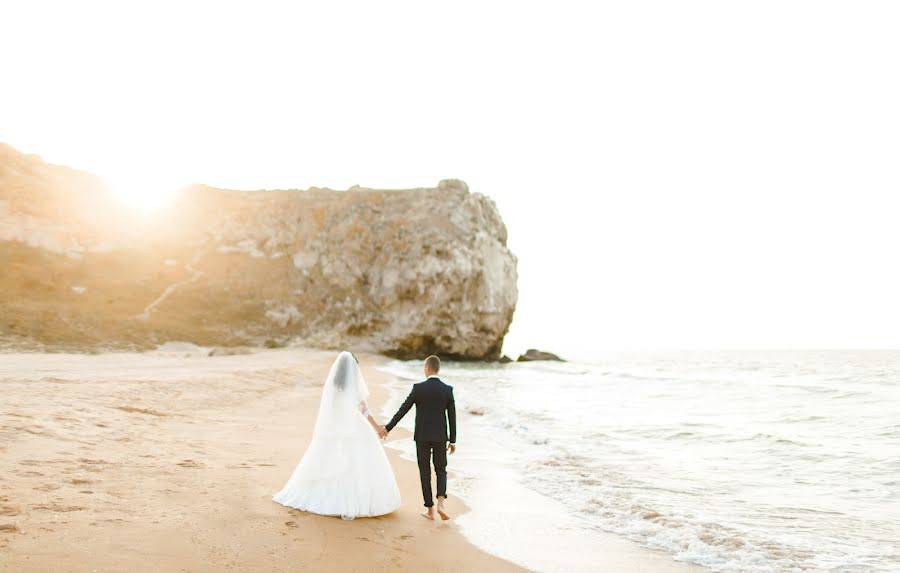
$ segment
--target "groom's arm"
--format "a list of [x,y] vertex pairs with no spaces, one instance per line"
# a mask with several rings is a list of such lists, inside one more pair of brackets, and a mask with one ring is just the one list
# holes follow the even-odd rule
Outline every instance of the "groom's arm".
[[385,430],[389,432],[393,429],[411,408],[415,402],[415,384],[410,393],[389,423],[385,426]]
[[449,400],[447,407],[447,414],[449,425],[449,440],[450,444],[455,444],[456,440],[456,423],[455,402],[452,389],[450,387]]

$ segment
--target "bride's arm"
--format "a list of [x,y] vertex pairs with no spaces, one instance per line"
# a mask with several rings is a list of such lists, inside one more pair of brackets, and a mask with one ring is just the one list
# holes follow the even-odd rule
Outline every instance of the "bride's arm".
[[363,415],[368,421],[375,431],[381,436],[383,431],[381,427],[375,420],[372,416],[369,410],[365,401],[361,401],[359,405],[360,410]]

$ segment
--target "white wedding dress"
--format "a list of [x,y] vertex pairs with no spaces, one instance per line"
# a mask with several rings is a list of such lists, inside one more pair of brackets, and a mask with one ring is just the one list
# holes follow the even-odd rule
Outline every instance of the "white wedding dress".
[[324,386],[319,411],[310,445],[283,489],[273,496],[273,500],[283,505],[319,514],[351,519],[355,517],[384,515],[395,511],[400,505],[400,495],[394,474],[381,443],[362,410],[368,411],[365,402],[368,396],[368,390],[357,362],[349,352],[341,352],[332,367]]

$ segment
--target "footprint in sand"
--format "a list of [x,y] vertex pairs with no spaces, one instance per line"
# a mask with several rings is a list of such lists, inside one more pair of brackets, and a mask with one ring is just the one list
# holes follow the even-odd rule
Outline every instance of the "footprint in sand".
[[205,464],[200,463],[190,459],[188,459],[181,462],[177,463],[178,466],[186,468],[206,468]]
[[0,524],[0,533],[18,533],[19,531],[18,527],[12,524]]
[[70,480],[70,483],[77,485],[92,484],[93,482],[92,480],[84,479],[76,479],[78,478]]
[[46,484],[38,486],[32,488],[37,491],[53,491],[57,490],[61,488],[61,486],[54,484]]
[[119,406],[115,408],[130,413],[138,413],[155,416],[161,417],[168,416],[168,414],[160,412],[147,408],[141,408],[130,406]]
[[287,521],[286,520],[285,525],[289,527],[295,528],[297,527],[297,523],[293,521]]
[[21,512],[18,508],[11,506],[0,506],[0,516],[14,516],[19,514]]
[[394,538],[391,545],[394,550],[399,551],[403,551],[406,546],[407,548],[406,542],[415,537],[410,534],[405,534]]
[[68,506],[62,505],[55,503],[50,504],[46,504],[34,505],[32,507],[33,509],[53,511],[56,512],[67,512],[80,511],[86,509],[85,507],[77,506]]
[[43,427],[39,426],[37,430],[27,427],[12,427],[11,429],[18,432],[26,432],[30,434],[37,435],[47,435],[47,436],[51,435],[48,431],[43,431]]
[[96,472],[100,472],[104,471],[105,467],[102,467],[109,465],[109,462],[101,459],[97,459],[79,458],[78,461],[81,465],[76,469],[83,471]]

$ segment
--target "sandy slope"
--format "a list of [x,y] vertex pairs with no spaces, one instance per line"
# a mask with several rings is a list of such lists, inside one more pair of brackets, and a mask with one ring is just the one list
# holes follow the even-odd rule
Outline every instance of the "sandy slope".
[[[289,475],[308,442],[318,404],[319,389],[335,353],[300,350],[281,350],[238,356],[0,354],[0,571],[477,571],[514,571],[520,568],[483,553],[467,542],[452,524],[430,523],[418,516],[420,497],[415,467],[389,450],[405,504],[391,516],[347,522],[287,509],[269,500]],[[361,356],[372,390],[373,412],[384,401],[383,376],[372,368],[380,358]],[[459,499],[451,499],[448,504],[454,513],[463,510]]]

